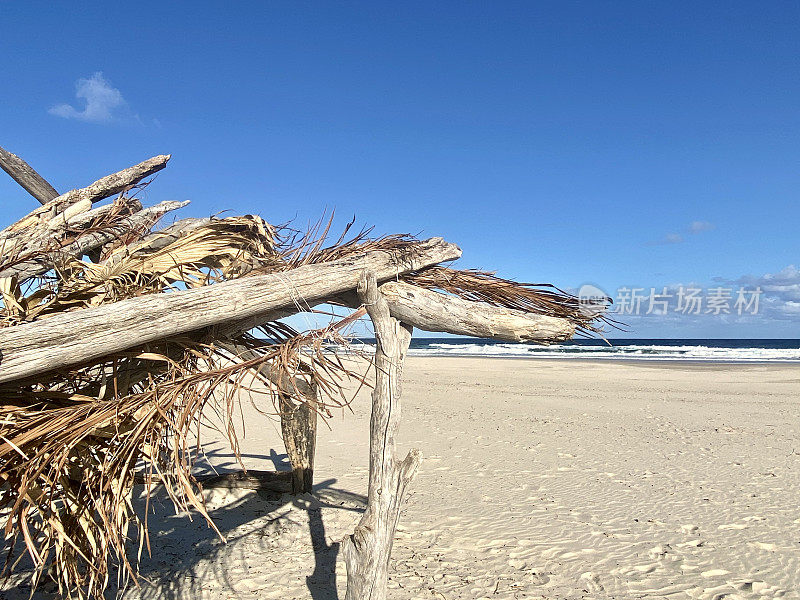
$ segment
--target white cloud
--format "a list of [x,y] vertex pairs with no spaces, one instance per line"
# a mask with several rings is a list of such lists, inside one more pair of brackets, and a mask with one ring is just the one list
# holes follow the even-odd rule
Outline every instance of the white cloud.
[[789,316],[793,316],[800,317],[800,302],[788,301],[781,307],[781,311],[784,315]]
[[715,229],[715,225],[709,222],[705,221],[694,221],[690,223],[688,229],[689,233],[693,234],[697,234],[705,231],[709,231]]
[[[680,233],[668,233],[661,239],[649,242],[647,245],[653,246],[658,245],[671,245],[681,243],[685,241],[685,237]],[[705,221],[692,221],[688,226],[686,231],[690,234],[695,235],[705,231],[709,231],[715,229],[716,226],[712,223]]]
[[662,238],[658,240],[654,241],[648,243],[648,245],[665,245],[678,244],[683,242],[684,238],[681,234],[675,233],[669,233]]
[[76,83],[76,98],[85,102],[84,108],[76,108],[69,104],[56,105],[48,110],[49,114],[69,119],[74,119],[94,123],[108,123],[133,119],[138,121],[138,116],[131,113],[129,106],[118,89],[114,88],[101,72],[96,72],[89,79],[81,78]]
[[793,265],[789,265],[776,273],[768,273],[758,276],[746,275],[734,280],[727,281],[727,285],[740,286],[745,286],[751,289],[760,288],[763,294],[762,300],[763,312],[765,318],[777,320],[785,319],[796,320],[800,317],[800,269]]

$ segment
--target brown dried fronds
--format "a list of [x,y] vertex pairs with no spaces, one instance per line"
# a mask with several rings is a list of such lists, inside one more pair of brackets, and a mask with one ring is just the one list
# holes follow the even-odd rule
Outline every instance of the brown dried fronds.
[[274,234],[272,229],[261,217],[249,216],[210,219],[201,226],[180,232],[175,236],[168,230],[154,233],[135,244],[120,247],[107,254],[105,260],[98,264],[81,261],[82,271],[73,275],[65,286],[65,292],[74,295],[100,291],[102,299],[94,298],[92,304],[111,302],[149,292],[202,286],[238,277],[257,266],[278,262],[274,247]]
[[139,548],[149,547],[146,518],[140,522],[130,502],[136,473],[144,473],[146,481],[158,480],[179,511],[194,509],[210,520],[203,506],[201,489],[192,475],[192,466],[200,451],[204,426],[224,433],[238,457],[236,417],[243,392],[258,391],[257,395],[245,394],[263,412],[278,411],[278,399],[289,395],[299,402],[307,399],[300,388],[313,385],[322,393],[315,407],[325,415],[331,407],[344,407],[349,401],[342,392],[344,380],[353,377],[362,382],[364,376],[351,370],[334,350],[346,347],[346,330],[358,314],[301,335],[281,323],[264,325],[258,335],[247,334],[225,339],[208,339],[201,335],[123,353],[76,371],[58,374],[43,382],[0,388],[0,471],[4,484],[0,488],[0,511],[6,514],[7,568],[17,560],[13,547],[20,536],[35,567],[34,585],[52,564],[62,595],[79,598],[100,597],[116,567],[123,578],[136,578],[136,571],[125,550],[131,526],[138,528]]
[[369,238],[372,228],[363,228],[348,238],[355,221],[354,219],[349,222],[335,241],[329,241],[334,214],[327,218],[323,217],[304,231],[297,230],[287,224],[277,227],[277,249],[284,260],[281,270],[287,270],[310,264],[315,264],[337,260],[357,254],[374,250],[400,251],[418,242],[416,238],[407,234],[396,234],[373,238]]

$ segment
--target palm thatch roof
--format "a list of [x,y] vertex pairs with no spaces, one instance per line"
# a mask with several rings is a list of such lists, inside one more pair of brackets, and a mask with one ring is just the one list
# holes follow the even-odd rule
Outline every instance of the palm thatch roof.
[[[348,329],[365,311],[356,311],[317,330],[298,332],[281,320],[266,320],[244,330],[227,327],[203,328],[99,357],[85,363],[49,369],[30,377],[0,383],[0,511],[5,523],[5,572],[13,571],[24,554],[33,562],[33,587],[49,570],[64,597],[100,598],[113,575],[136,580],[136,559],[126,550],[131,534],[138,539],[139,552],[148,547],[147,516],[135,513],[130,494],[136,481],[159,481],[179,510],[193,509],[208,517],[192,469],[202,422],[224,432],[235,452],[238,447],[233,417],[242,389],[260,388],[259,411],[276,412],[282,397],[304,402],[300,386],[314,384],[322,393],[314,409],[324,416],[349,401],[342,391],[347,378],[364,379],[339,357],[348,346]],[[147,295],[175,293],[269,273],[289,273],[302,266],[326,264],[374,250],[401,253],[419,243],[408,234],[372,238],[368,229],[331,238],[331,219],[324,219],[307,231],[297,231],[289,225],[275,226],[254,215],[182,220],[158,230],[155,222],[179,205],[166,203],[146,210],[136,196],[154,165],[150,164],[125,181],[61,195],[0,233],[0,331],[29,326],[58,314],[75,313]],[[604,324],[602,315],[582,311],[578,298],[547,285],[519,283],[485,272],[438,265],[399,274],[400,281],[491,306],[564,319],[579,333],[594,333]],[[299,297],[292,313],[314,309]],[[113,194],[117,197],[96,209],[92,203]],[[341,304],[339,295],[321,300]]]

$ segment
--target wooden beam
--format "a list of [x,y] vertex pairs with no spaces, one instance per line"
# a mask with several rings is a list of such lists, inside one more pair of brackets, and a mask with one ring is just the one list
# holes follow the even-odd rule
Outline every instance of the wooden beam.
[[[287,472],[256,470],[248,470],[222,474],[215,474],[195,475],[195,480],[205,489],[246,489],[279,494],[289,493],[291,489],[291,473]],[[161,483],[162,479],[158,474],[138,473],[134,477],[134,483],[138,485],[149,485]]]
[[568,319],[530,313],[463,299],[451,295],[447,295],[399,281],[390,281],[380,286],[380,290],[387,302],[392,316],[419,329],[432,332],[440,332],[516,342],[536,341],[541,342],[563,341],[572,338],[576,328]]
[[276,312],[291,310],[301,312],[310,304],[355,288],[364,269],[372,270],[380,282],[394,278],[400,274],[458,258],[462,253],[458,247],[438,237],[393,250],[373,250],[326,263],[306,265],[289,271],[254,276],[189,290],[143,296],[93,308],[57,314],[36,322],[0,329],[0,383],[37,376],[44,372],[80,364],[139,345],[176,336],[202,328],[256,318],[269,321]]
[[394,436],[399,425],[402,366],[410,343],[412,328],[392,317],[386,300],[378,290],[375,275],[367,271],[359,284],[358,293],[374,325],[376,341],[375,365],[376,381],[372,396],[372,409],[370,427],[369,481],[367,507],[353,534],[343,540],[342,549],[347,571],[347,584],[345,600],[385,600],[387,593],[388,570],[394,535],[406,486],[415,476],[421,456],[418,450],[412,450],[402,462],[396,459]]
[[60,195],[48,182],[23,160],[16,155],[0,147],[0,167],[14,179],[18,184],[43,205]]
[[283,494],[288,493],[292,490],[290,481],[291,473],[259,470],[248,470],[244,472],[240,471],[219,475],[201,475],[195,476],[195,480],[205,489],[246,489]]

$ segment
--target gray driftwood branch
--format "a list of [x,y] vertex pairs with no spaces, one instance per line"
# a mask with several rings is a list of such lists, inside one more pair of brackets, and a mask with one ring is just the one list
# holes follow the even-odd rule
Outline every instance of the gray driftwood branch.
[[463,299],[450,295],[443,294],[406,283],[394,281],[383,284],[380,289],[388,304],[392,316],[419,329],[432,332],[439,332],[517,342],[533,341],[546,342],[571,339],[575,331],[574,325],[566,319],[543,315],[538,315]]
[[58,192],[40,175],[29,165],[22,159],[16,155],[0,147],[0,167],[7,173],[25,190],[42,204],[44,204],[59,196]]
[[[40,275],[60,265],[66,260],[84,255],[91,251],[132,232],[146,232],[165,214],[187,205],[188,201],[166,201],[154,206],[143,209],[129,216],[116,220],[111,224],[102,228],[81,233],[72,242],[53,250],[47,251],[47,245],[59,237],[55,233],[46,231],[30,243],[26,243],[24,252],[20,260],[12,260],[9,265],[0,269],[0,278],[16,276],[21,281]],[[79,220],[85,227],[88,217],[97,212],[99,217],[106,212],[106,206],[87,213],[83,213],[66,222],[65,226],[76,226]],[[11,245],[14,241],[5,241],[5,245]],[[0,251],[3,255],[8,256],[10,252]],[[31,258],[24,257],[33,254]]]
[[[421,330],[496,339],[515,342],[526,341],[545,343],[567,340],[574,336],[575,326],[569,320],[557,317],[533,314],[460,298],[453,295],[440,293],[400,281],[388,281],[379,287],[389,307],[392,316]],[[356,293],[345,293],[329,300],[333,303],[356,309],[361,303]]]
[[126,190],[146,177],[159,171],[165,167],[171,155],[159,155],[116,173],[104,177],[85,188],[72,190],[58,196],[49,201],[4,230],[0,234],[5,237],[38,223],[43,220],[49,220],[69,207],[77,203],[86,201],[93,203]]
[[312,303],[355,289],[365,268],[373,271],[380,282],[404,273],[458,258],[462,254],[458,247],[439,238],[432,238],[398,250],[373,250],[326,263],[306,265],[289,271],[249,277],[190,290],[132,298],[94,308],[54,315],[44,320],[0,330],[0,383],[38,375],[51,370],[76,365],[133,347],[208,327],[256,318],[264,322],[272,320],[276,312],[302,312]]

